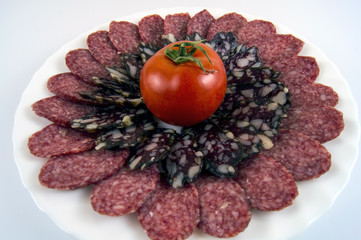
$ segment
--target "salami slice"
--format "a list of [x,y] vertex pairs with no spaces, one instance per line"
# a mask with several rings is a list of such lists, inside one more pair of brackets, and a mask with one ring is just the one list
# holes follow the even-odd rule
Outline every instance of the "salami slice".
[[288,117],[284,119],[281,125],[281,128],[291,130],[305,134],[322,143],[329,141],[339,136],[342,131],[344,127],[343,114],[335,108],[327,106],[319,106],[315,107],[306,107],[290,108],[288,113]]
[[65,59],[67,67],[69,68],[71,72],[81,78],[85,81],[90,84],[94,84],[93,81],[93,77],[106,78],[110,78],[110,75],[104,67],[93,57],[88,49],[76,49],[67,53]]
[[243,16],[234,12],[233,13],[229,13],[222,16],[214,21],[210,26],[207,35],[207,39],[210,40],[219,32],[234,32],[234,33],[239,29],[240,29],[246,25],[247,21]]
[[328,171],[331,165],[331,156],[327,149],[317,141],[303,134],[287,130],[280,130],[280,134],[273,139],[274,144],[273,148],[261,152],[273,158],[282,164],[292,175],[296,181],[307,180],[318,177]]
[[42,166],[39,176],[39,180],[42,185],[46,187],[61,190],[70,190],[84,187],[97,182],[116,173],[124,164],[129,155],[129,150],[109,151],[102,151],[93,150],[70,155],[65,155],[51,158]]
[[137,210],[139,222],[151,240],[171,240],[186,239],[192,234],[196,227],[199,219],[199,202],[197,189],[191,184],[186,185],[182,188],[176,189],[171,187],[168,183],[160,182],[157,188],[141,207]]
[[305,106],[303,107],[316,106],[331,106],[333,107],[337,105],[338,101],[338,96],[336,92],[330,87],[322,84],[316,83],[312,83],[310,84],[294,85],[288,86],[289,91],[291,96],[292,107],[300,107]]
[[319,68],[316,59],[312,57],[306,56],[296,56],[289,58],[277,59],[267,64],[276,70],[281,72],[279,79],[280,81],[284,82],[287,86],[291,87],[293,86],[298,87],[298,85],[310,84],[315,81],[319,74]]
[[153,44],[153,45],[161,47],[162,45],[162,36],[164,33],[164,19],[160,16],[156,14],[148,16],[142,18],[138,23],[140,36],[142,40],[145,44]]
[[274,25],[270,22],[261,20],[254,20],[249,22],[243,27],[242,27],[236,31],[236,33],[239,43],[247,45],[253,41],[258,40],[256,39],[268,38],[273,37],[276,33],[276,29]]
[[117,174],[109,178],[98,183],[93,189],[91,197],[91,203],[94,210],[101,214],[111,216],[120,216],[135,212],[144,202],[157,186],[160,176],[156,167],[152,167],[147,169],[134,171],[124,168],[120,170]]
[[72,120],[77,119],[83,116],[91,113],[96,111],[97,109],[96,107],[87,105],[70,102],[62,99],[56,96],[45,98],[35,102],[32,106],[33,111],[39,116],[43,117],[61,126],[70,127]]
[[110,39],[107,31],[101,30],[100,30],[89,35],[87,39],[87,44],[90,51],[93,56],[98,62],[107,67],[117,67],[121,68],[122,66],[122,62],[117,50],[114,46]]
[[227,238],[235,236],[246,229],[251,219],[251,213],[243,190],[237,182],[230,178],[220,178],[212,176],[204,176],[197,179],[196,186],[199,194],[200,210],[200,221],[198,225],[198,228],[209,235],[222,238]]
[[66,128],[53,124],[52,124],[35,133],[29,138],[28,143],[28,148],[32,154],[38,157],[48,158],[53,156],[57,156],[65,154],[71,154],[80,152],[92,149],[95,145],[95,141],[92,136],[86,133],[73,130],[74,129]]
[[256,46],[258,49],[259,56],[263,62],[272,65],[271,63],[278,61],[280,59],[285,59],[293,57],[298,55],[302,48],[304,43],[299,39],[289,34],[277,34],[272,37],[257,39],[249,42],[249,46]]
[[210,26],[215,20],[213,16],[205,9],[203,11],[199,12],[192,17],[189,21],[187,25],[187,35],[191,36],[192,35],[195,33],[197,33],[203,38],[205,38],[207,36],[208,30]]
[[94,91],[99,89],[99,88],[89,84],[82,80],[82,79],[71,73],[60,73],[49,78],[47,85],[49,91],[53,93],[57,96],[65,100],[81,103],[88,103],[93,104],[93,102],[85,99],[79,95],[79,92],[84,91]]
[[132,53],[137,54],[139,53],[138,48],[137,48],[140,42],[140,36],[138,26],[132,23],[124,21],[116,22],[117,21],[112,21],[109,26],[109,36],[112,42],[115,47],[121,54],[126,53]]
[[255,155],[247,161],[240,163],[239,174],[237,180],[245,192],[251,208],[263,211],[271,211],[280,210],[292,204],[293,201],[298,194],[297,186],[292,176],[285,167],[272,158],[269,157],[263,154]]
[[176,13],[178,14],[168,15],[165,17],[164,28],[164,34],[167,35],[171,34],[178,40],[184,40],[186,37],[187,29],[187,25],[190,19],[190,17],[189,13]]

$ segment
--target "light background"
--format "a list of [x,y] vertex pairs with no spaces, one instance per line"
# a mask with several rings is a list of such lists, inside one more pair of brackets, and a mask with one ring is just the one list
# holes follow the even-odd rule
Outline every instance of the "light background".
[[[59,229],[48,216],[39,210],[22,184],[13,158],[12,131],[15,111],[20,99],[22,92],[30,81],[32,76],[45,60],[64,44],[83,32],[116,18],[129,15],[141,11],[147,11],[160,8],[184,7],[219,8],[253,15],[265,20],[277,22],[297,33],[319,48],[336,64],[344,78],[346,79],[357,102],[359,113],[361,108],[361,70],[361,1],[354,0],[330,1],[302,0],[298,1],[242,0],[210,0],[206,1],[184,0],[176,2],[166,1],[155,1],[75,0],[49,1],[0,0],[0,128],[1,153],[0,162],[0,239],[9,240],[75,240],[75,238]],[[329,211],[318,219],[304,232],[296,236],[291,240],[318,240],[361,239],[361,164],[359,158],[354,167],[349,183]]]

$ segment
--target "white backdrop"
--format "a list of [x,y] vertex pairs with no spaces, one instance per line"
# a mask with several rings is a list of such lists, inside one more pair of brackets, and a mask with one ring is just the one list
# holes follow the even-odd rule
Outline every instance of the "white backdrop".
[[[310,42],[320,48],[338,67],[341,73],[350,86],[354,97],[358,103],[360,113],[361,96],[358,92],[361,88],[361,81],[359,72],[361,60],[361,2],[356,0],[332,1],[322,1],[308,0],[298,1],[236,0],[209,1],[185,0],[174,3],[167,1],[126,1],[104,0],[100,1],[88,0],[68,0],[56,1],[36,0],[32,1],[18,0],[0,0],[0,72],[2,76],[0,80],[1,91],[0,98],[1,125],[0,194],[0,238],[8,240],[22,239],[31,240],[45,240],[49,239],[74,240],[74,237],[64,232],[53,223],[50,218],[38,209],[27,191],[22,185],[13,157],[13,149],[11,136],[15,110],[20,100],[21,94],[38,68],[43,64],[47,57],[51,55],[64,44],[80,34],[98,25],[119,17],[128,15],[141,11],[148,11],[159,8],[184,7],[220,8],[241,13],[245,12],[263,19],[277,22],[302,35]],[[327,239],[331,240],[348,239],[361,239],[361,191],[359,185],[361,181],[361,164],[359,160],[355,164],[349,183],[334,204],[331,209],[318,219],[305,231],[291,240],[298,240],[307,239],[311,240]]]

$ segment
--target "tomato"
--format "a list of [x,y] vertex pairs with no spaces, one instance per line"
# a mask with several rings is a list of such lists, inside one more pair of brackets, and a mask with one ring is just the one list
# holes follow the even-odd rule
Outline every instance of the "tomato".
[[173,45],[188,41],[181,41],[167,46],[160,50],[147,61],[142,70],[140,78],[140,89],[144,102],[152,113],[161,120],[167,123],[180,126],[190,126],[201,122],[211,116],[217,109],[223,100],[227,86],[227,79],[223,63],[218,54],[209,47],[202,43],[197,43],[197,45],[204,49],[210,59],[202,51],[198,49],[194,52],[192,56],[200,60],[205,70],[205,71],[195,62],[189,61],[178,64],[173,61],[165,54],[165,48],[170,48],[176,50],[179,49]]

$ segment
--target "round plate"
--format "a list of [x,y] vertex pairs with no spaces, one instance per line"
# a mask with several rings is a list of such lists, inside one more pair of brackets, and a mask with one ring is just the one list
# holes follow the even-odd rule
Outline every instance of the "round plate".
[[[23,93],[20,103],[16,112],[13,135],[15,159],[23,182],[40,209],[44,211],[62,229],[78,238],[87,240],[104,239],[111,240],[116,239],[139,240],[148,239],[138,222],[136,214],[119,217],[110,217],[101,215],[93,211],[90,202],[91,187],[70,191],[59,191],[45,188],[41,186],[38,180],[39,170],[46,160],[32,156],[28,150],[27,143],[29,136],[51,123],[35,115],[31,109],[31,105],[38,100],[52,95],[46,88],[47,79],[55,74],[69,71],[65,64],[64,57],[68,51],[78,48],[87,48],[86,39],[89,34],[98,30],[108,30],[109,22],[82,34],[68,43],[47,59],[43,66],[35,73],[30,83]],[[325,146],[332,155],[332,166],[329,172],[317,179],[297,183],[299,190],[299,194],[293,205],[281,211],[273,212],[265,212],[253,211],[251,222],[245,231],[232,239],[242,238],[255,240],[260,239],[276,240],[289,238],[304,230],[314,220],[329,209],[348,181],[351,170],[356,160],[359,134],[359,127],[357,117],[357,107],[346,81],[340,74],[335,65],[317,48],[308,42],[301,36],[276,23],[277,33],[292,34],[306,42],[300,55],[316,57],[320,69],[320,73],[317,82],[330,86],[338,93],[340,100],[336,108],[344,113],[345,128],[339,137],[332,141],[326,143]],[[168,14],[183,12],[189,12],[191,16],[204,9],[178,9],[161,9],[148,12],[144,12],[114,20],[122,20],[136,23],[145,15],[158,14],[164,17]],[[189,239],[193,240],[216,239],[197,230]],[[217,9],[207,9],[216,18],[230,11]],[[256,19],[248,14],[240,13],[249,20]]]

